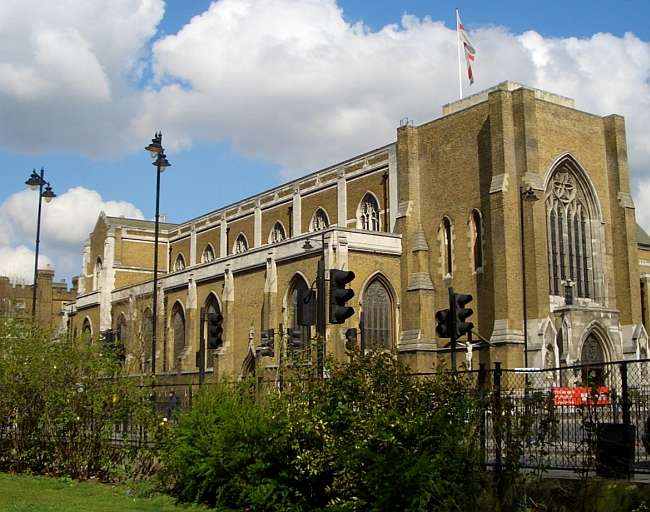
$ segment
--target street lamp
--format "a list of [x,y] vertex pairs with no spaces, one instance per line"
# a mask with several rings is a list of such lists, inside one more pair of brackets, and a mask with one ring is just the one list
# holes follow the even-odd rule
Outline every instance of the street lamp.
[[156,166],[156,198],[155,221],[154,254],[153,299],[152,312],[153,321],[152,328],[152,334],[151,373],[155,374],[157,328],[157,292],[158,270],[158,254],[159,232],[159,207],[160,185],[160,175],[166,168],[171,166],[165,155],[162,145],[162,132],[155,133],[151,143],[145,148],[155,160],[152,165]]
[[536,193],[532,186],[528,186],[527,188],[520,187],[520,228],[521,250],[522,285],[523,313],[524,352],[524,367],[528,369],[528,344],[527,321],[527,289],[526,278],[525,245],[524,214],[524,202],[528,202],[532,203],[538,200]]
[[45,199],[46,203],[50,203],[53,198],[56,197],[49,182],[44,179],[44,169],[41,167],[40,174],[34,169],[25,184],[33,191],[38,190],[39,195],[35,249],[34,278],[33,283],[32,306],[32,322],[36,317],[37,278],[38,262],[39,255],[40,235],[42,200]]

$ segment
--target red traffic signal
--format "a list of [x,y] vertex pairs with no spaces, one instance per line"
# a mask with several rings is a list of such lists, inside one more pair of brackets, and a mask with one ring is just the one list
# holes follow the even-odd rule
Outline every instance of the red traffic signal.
[[465,306],[470,303],[473,299],[472,295],[464,294],[454,293],[453,299],[454,307],[456,334],[459,337],[467,333],[473,329],[474,325],[472,322],[466,322],[466,319],[470,317],[473,313],[473,309],[465,307]]
[[452,317],[449,309],[445,309],[437,311],[435,316],[437,324],[436,328],[436,332],[440,338],[451,338],[451,334],[452,330],[451,325],[450,326]]

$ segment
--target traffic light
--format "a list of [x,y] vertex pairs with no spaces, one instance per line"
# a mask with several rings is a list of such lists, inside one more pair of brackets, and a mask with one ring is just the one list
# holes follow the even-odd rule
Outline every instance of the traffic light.
[[345,333],[345,347],[347,351],[351,352],[356,350],[357,344],[357,328],[348,328]]
[[261,332],[261,340],[260,345],[256,349],[258,356],[265,357],[274,357],[274,329],[269,329]]
[[302,333],[300,329],[295,329],[289,328],[286,330],[287,338],[287,346],[293,353],[302,349],[304,345],[302,337]]
[[453,307],[455,318],[456,337],[460,337],[472,330],[474,326],[472,322],[466,322],[466,319],[470,317],[473,313],[473,309],[465,307],[465,306],[470,303],[473,299],[472,295],[467,294],[453,293]]
[[345,305],[354,295],[354,290],[344,287],[353,280],[355,276],[354,272],[334,269],[330,269],[330,310],[329,321],[333,324],[339,324],[344,323],[347,318],[351,317],[354,313],[354,308]]
[[451,324],[452,316],[449,309],[445,309],[443,310],[437,311],[435,316],[437,324],[436,329],[437,334],[441,338],[451,338],[452,328]]
[[223,344],[223,315],[220,313],[213,312],[215,313],[208,313],[207,318],[207,349],[215,349],[221,347]]
[[316,309],[316,294],[314,290],[306,290],[298,289],[296,298],[297,302],[297,323],[301,326],[310,326],[315,325]]

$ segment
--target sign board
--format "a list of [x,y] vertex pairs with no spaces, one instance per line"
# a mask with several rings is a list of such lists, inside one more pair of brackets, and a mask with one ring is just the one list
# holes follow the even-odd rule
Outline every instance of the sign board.
[[606,406],[610,404],[610,395],[608,386],[601,386],[597,388],[585,387],[562,388],[560,387],[553,388],[553,398],[555,406]]

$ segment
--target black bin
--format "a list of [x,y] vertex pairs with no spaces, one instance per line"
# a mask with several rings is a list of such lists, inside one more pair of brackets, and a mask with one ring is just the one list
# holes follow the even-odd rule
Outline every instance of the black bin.
[[633,468],[635,453],[635,438],[636,430],[634,426],[630,425],[610,423],[597,424],[596,467],[596,474],[603,477],[625,479],[631,476]]

